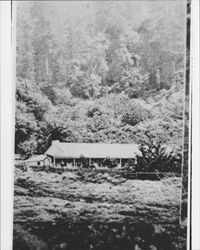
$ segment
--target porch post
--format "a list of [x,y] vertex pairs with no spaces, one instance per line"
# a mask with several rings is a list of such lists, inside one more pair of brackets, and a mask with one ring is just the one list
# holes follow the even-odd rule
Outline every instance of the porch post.
[[76,166],[75,157],[74,159],[74,168]]
[[53,158],[53,162],[54,168],[56,167],[55,164],[55,155]]
[[137,165],[137,157],[134,158],[135,162],[134,160],[135,165]]
[[120,157],[119,161],[120,160],[119,164],[121,169],[122,165],[122,159]]
[[91,166],[91,158],[89,158],[89,166]]

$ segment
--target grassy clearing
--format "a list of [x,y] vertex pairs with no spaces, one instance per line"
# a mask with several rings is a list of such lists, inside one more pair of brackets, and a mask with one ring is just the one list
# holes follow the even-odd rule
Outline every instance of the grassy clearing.
[[[46,229],[49,228],[49,234],[53,237],[58,236],[60,230],[64,227],[65,229],[60,240],[68,244],[70,243],[66,240],[66,227],[74,227],[79,224],[84,225],[88,224],[95,226],[102,224],[103,228],[107,225],[112,228],[119,227],[115,225],[128,225],[145,224],[153,226],[153,233],[155,230],[155,224],[161,226],[167,235],[170,235],[170,241],[176,249],[184,249],[184,231],[178,232],[178,225],[180,200],[181,178],[177,177],[172,177],[164,179],[160,181],[138,180],[127,180],[120,177],[112,177],[107,174],[102,174],[93,178],[86,176],[70,173],[57,174],[41,172],[25,172],[17,171],[15,177],[15,182],[14,223],[30,233],[38,237],[47,244],[47,250],[56,244],[56,239],[50,239],[48,244]],[[125,233],[130,236],[132,246],[138,242],[135,241],[137,229],[134,233],[127,228]],[[99,236],[95,240],[93,244],[94,249],[101,249],[102,246],[98,248],[97,243],[103,236],[96,227]],[[88,244],[95,237],[91,234],[88,238]],[[62,249],[73,249],[73,242],[71,245]],[[75,244],[77,249],[85,249],[85,248]],[[113,249],[117,249],[117,247],[109,245]],[[75,242],[82,242],[81,238]],[[145,249],[139,242],[141,249]],[[145,239],[145,242],[152,243]],[[63,248],[54,248],[58,250]],[[146,229],[141,230],[143,233]]]

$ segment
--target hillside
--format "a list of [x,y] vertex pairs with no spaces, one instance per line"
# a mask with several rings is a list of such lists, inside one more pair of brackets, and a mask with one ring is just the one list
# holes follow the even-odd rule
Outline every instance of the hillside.
[[183,31],[185,23],[184,16],[185,7],[183,2],[154,3],[149,1],[140,3],[134,2],[104,2],[100,6],[98,2],[69,3],[59,2],[55,4],[48,2],[35,2],[19,3],[17,9],[17,63],[15,152],[26,158],[33,154],[43,154],[49,146],[53,139],[71,142],[99,142],[140,143],[147,139],[145,133],[149,135],[155,141],[161,141],[176,151],[180,152],[182,144],[183,85],[184,51],[185,36]]

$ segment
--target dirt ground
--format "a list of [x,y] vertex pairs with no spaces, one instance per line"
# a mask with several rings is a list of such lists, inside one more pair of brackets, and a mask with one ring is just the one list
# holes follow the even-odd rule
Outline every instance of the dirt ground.
[[128,180],[119,176],[114,177],[106,173],[78,173],[66,172],[61,174],[27,171],[26,173],[16,168],[15,175],[14,224],[14,250],[45,249],[86,250],[95,249],[110,250],[114,249],[127,250],[152,249],[157,250],[186,249],[186,226],[179,226],[179,215],[180,201],[181,181],[181,177],[175,177],[165,178],[159,181],[141,180]]

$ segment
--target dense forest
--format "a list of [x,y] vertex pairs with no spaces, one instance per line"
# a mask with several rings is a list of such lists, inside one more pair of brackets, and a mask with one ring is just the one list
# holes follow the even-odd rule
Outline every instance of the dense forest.
[[183,121],[185,41],[185,6],[184,1],[116,1],[97,1],[69,2],[40,1],[30,2],[17,2],[17,62],[16,101],[15,152],[20,154],[26,158],[33,154],[41,154],[45,152],[53,140],[57,139],[61,141],[72,142],[139,143],[150,140],[162,142],[178,153],[182,149]]

